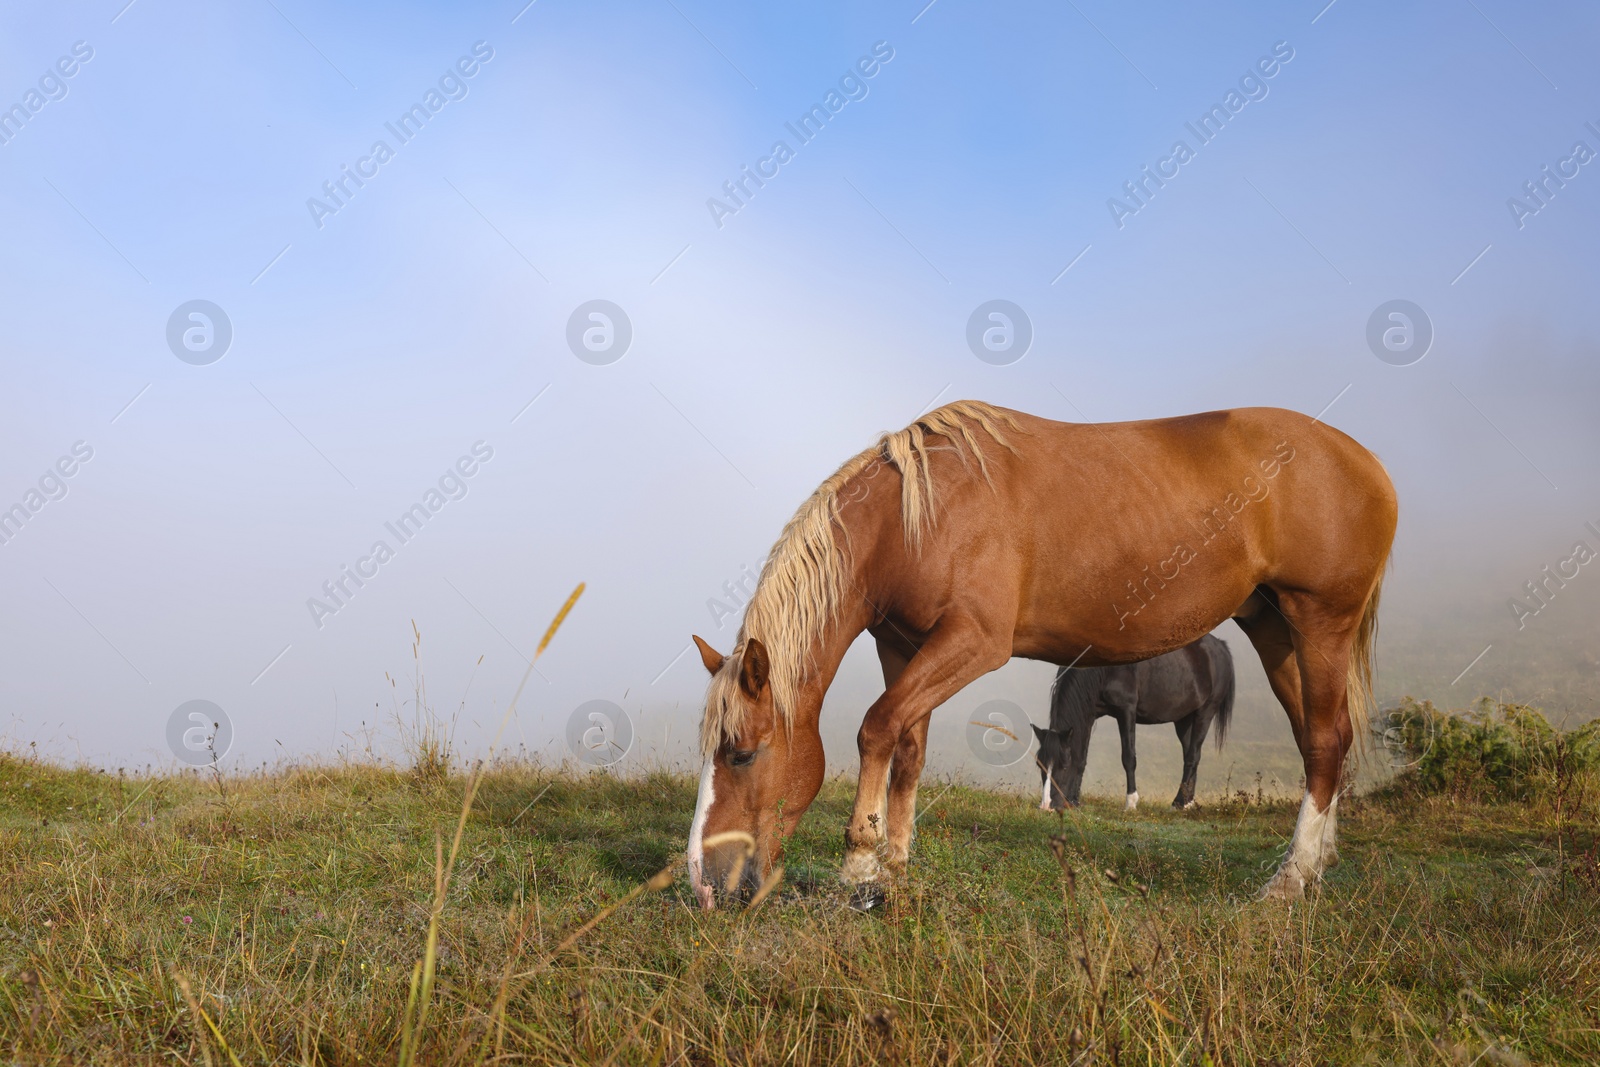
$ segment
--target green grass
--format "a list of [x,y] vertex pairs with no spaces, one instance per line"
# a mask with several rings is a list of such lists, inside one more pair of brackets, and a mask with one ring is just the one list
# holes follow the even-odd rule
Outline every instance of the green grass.
[[[763,1064],[808,1063],[1435,1064],[1600,1062],[1600,890],[1594,798],[1557,816],[1549,804],[1473,802],[1390,794],[1346,798],[1341,807],[1342,863],[1314,896],[1292,907],[1253,901],[1294,826],[1295,804],[1237,802],[1184,813],[1094,801],[1064,818],[1038,813],[1027,798],[927,781],[910,877],[869,913],[849,910],[834,880],[853,783],[830,780],[789,849],[785,884],[754,911],[695,912],[684,880],[629,901],[559,953],[562,940],[679,857],[694,802],[694,781],[665,772],[628,779],[507,765],[484,778],[441,915],[436,987],[415,1062]],[[0,756],[0,1060],[19,1063],[370,1064],[397,1061],[413,970],[425,951],[439,839],[448,851],[466,783],[459,774],[430,782],[381,766],[291,768],[250,777],[120,777]]]

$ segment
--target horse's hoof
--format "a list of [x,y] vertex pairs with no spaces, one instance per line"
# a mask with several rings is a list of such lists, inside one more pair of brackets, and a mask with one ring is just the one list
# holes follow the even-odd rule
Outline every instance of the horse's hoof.
[[852,885],[876,882],[883,875],[883,868],[875,853],[867,851],[847,853],[840,874],[841,881],[848,885]]
[[1302,899],[1305,894],[1306,882],[1303,876],[1288,864],[1277,871],[1264,887],[1259,898],[1263,900],[1279,900],[1292,901]]
[[1139,799],[1139,794],[1135,791],[1127,794],[1125,804],[1125,811],[1132,812],[1137,810]]
[[864,883],[855,886],[847,898],[847,906],[853,910],[864,913],[868,912],[884,903],[886,897],[886,893],[882,886],[876,883]]

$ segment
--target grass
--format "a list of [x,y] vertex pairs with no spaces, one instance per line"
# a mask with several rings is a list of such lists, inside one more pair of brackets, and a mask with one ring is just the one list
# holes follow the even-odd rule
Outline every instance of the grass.
[[[202,774],[125,777],[0,756],[0,1059],[18,1063],[344,1064],[517,1062],[546,1064],[1025,1063],[1073,1064],[1590,1063],[1600,1061],[1600,876],[1594,802],[1556,814],[1549,804],[1419,796],[1400,788],[1342,802],[1342,863],[1319,893],[1292,907],[1252,901],[1293,829],[1296,804],[1239,797],[1184,814],[1097,801],[1059,818],[1017,796],[928,782],[910,878],[867,914],[849,909],[834,881],[853,784],[830,780],[789,847],[785,882],[757,909],[698,913],[683,878],[627,898],[680,855],[694,801],[694,780],[665,772],[627,778],[505,763],[484,773],[444,894],[437,892],[469,779],[373,765],[301,767],[223,778]],[[433,921],[432,1001],[417,1012],[417,980]]]

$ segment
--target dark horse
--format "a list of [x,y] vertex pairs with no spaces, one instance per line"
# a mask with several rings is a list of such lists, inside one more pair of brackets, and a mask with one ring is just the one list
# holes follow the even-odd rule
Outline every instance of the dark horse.
[[1041,810],[1059,810],[1079,803],[1092,729],[1099,716],[1116,716],[1120,732],[1127,785],[1126,810],[1137,808],[1135,724],[1173,723],[1184,754],[1182,779],[1172,807],[1181,809],[1193,805],[1198,766],[1205,739],[1215,723],[1218,749],[1222,747],[1231,718],[1235,687],[1233,662],[1226,643],[1208,634],[1186,647],[1137,663],[1106,667],[1060,668],[1052,689],[1049,728],[1033,727],[1040,746],[1036,758],[1042,776]]

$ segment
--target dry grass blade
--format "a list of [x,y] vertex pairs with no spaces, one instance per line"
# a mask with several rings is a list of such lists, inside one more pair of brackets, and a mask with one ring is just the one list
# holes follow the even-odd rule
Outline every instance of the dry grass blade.
[[[745,857],[755,852],[755,841],[752,835],[741,831],[728,831],[708,837],[703,845],[708,849],[726,844],[738,843],[745,846]],[[637,1017],[628,1029],[628,1045],[637,1039],[643,1026],[653,1023],[657,1013],[663,1006],[669,994],[669,989],[663,989],[645,1013]],[[746,918],[781,883],[784,872],[782,865],[778,865],[763,883],[746,908]],[[688,983],[712,956],[708,946],[707,950],[699,953],[681,977],[680,982]],[[675,863],[657,874],[649,883],[649,888],[664,889],[671,883]],[[624,1044],[617,1044],[600,1067],[609,1067]]]
[[[483,1039],[485,1050],[492,1036],[495,1060],[503,1053],[505,1033],[505,1013],[512,991],[513,973],[524,952],[528,933],[536,912],[534,907],[525,907],[512,950],[507,956],[495,998],[484,1024]],[[448,1061],[451,1066],[462,1061],[473,1042],[470,1029]],[[480,1054],[480,1061],[489,1062],[490,1058],[485,1054]],[[515,908],[508,915],[508,922],[515,918]]]
[[[435,892],[430,910],[425,954],[413,979],[413,987],[401,1028],[400,1067],[412,1067],[425,1028],[437,966],[439,925],[474,800],[482,780],[486,761],[480,760],[475,767],[467,785],[447,859],[443,852],[442,843],[436,836]],[[512,715],[536,663],[585,589],[585,583],[580,582],[557,613],[540,642],[507,709],[490,749],[490,757]]]
[[753,910],[761,904],[780,884],[784,875],[784,866],[776,865],[771,873],[764,881],[748,905],[747,910]]
[[725,845],[738,843],[744,846],[726,882],[731,886],[739,886],[745,866],[756,851],[756,842],[753,836],[743,831],[725,831],[705,838],[702,844],[704,852],[708,854]]
[[214,1033],[232,1063],[237,1067],[239,1062],[229,1049],[214,1025],[201,1008],[186,977],[173,966],[171,973],[189,1009],[195,1033],[195,1039],[200,1049],[206,1067],[215,1067],[205,1030],[202,1023]]
[[997,723],[974,720],[968,723],[968,725],[981,727],[985,729],[997,731],[1005,736],[1015,742],[1020,742],[1020,738],[1010,730],[1003,726]]
[[200,1049],[206,1067],[215,1067],[206,1035],[201,1023],[199,1006],[186,979],[174,969],[172,974],[188,1006],[197,1044]]
[[586,588],[586,583],[580,582],[558,612],[537,646],[534,659],[538,659],[546,649],[569,613],[572,609]]
[[670,886],[674,880],[678,866],[683,862],[681,858],[675,860],[645,882],[635,887],[622,898],[598,912],[569,935],[549,953],[549,958],[553,958],[570,947],[585,934],[596,927],[611,915],[646,892],[658,892]]

